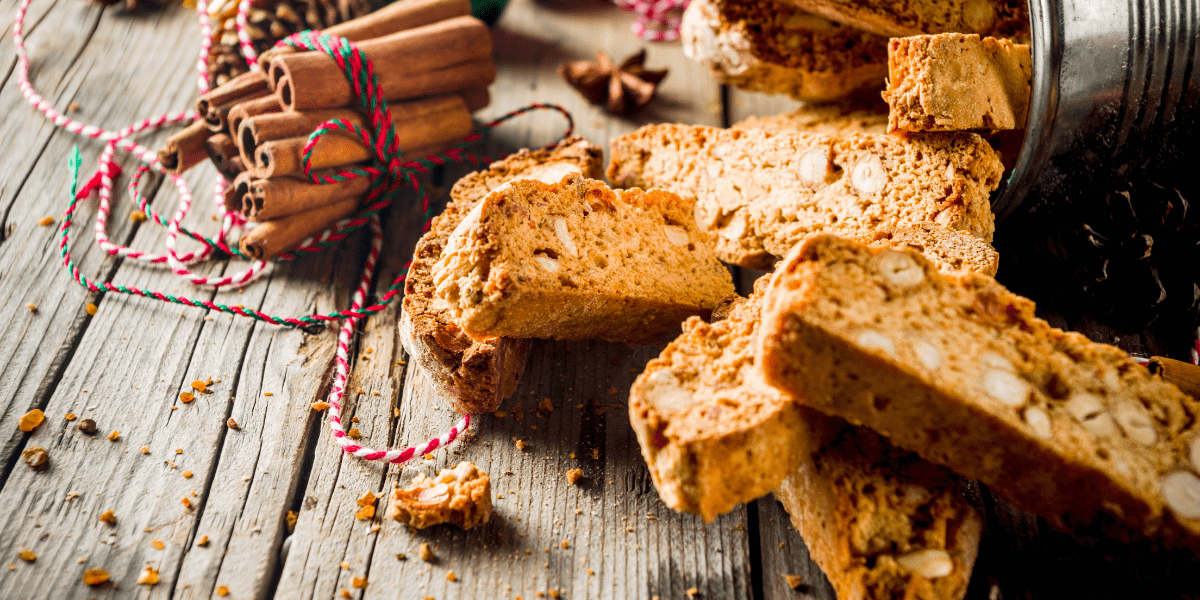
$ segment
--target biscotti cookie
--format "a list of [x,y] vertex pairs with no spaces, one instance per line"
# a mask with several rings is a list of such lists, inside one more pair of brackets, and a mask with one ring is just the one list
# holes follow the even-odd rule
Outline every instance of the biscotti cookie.
[[490,193],[455,229],[432,272],[438,298],[447,303],[455,321],[471,338],[512,337],[562,339],[598,338],[636,345],[658,340],[691,315],[709,315],[718,302],[734,290],[729,272],[720,264],[692,217],[693,201],[662,190],[611,190],[602,182],[571,173],[556,183],[519,179]]
[[894,39],[889,44],[889,82],[883,97],[889,104],[889,130],[913,132],[1020,129],[1025,127],[1030,98],[1032,76],[1030,46],[1001,39],[954,33]]
[[612,156],[606,174],[617,187],[662,188],[697,200],[695,215],[700,227],[710,235],[721,260],[745,267],[767,270],[794,245],[813,233],[827,232],[854,237],[889,228],[930,221],[991,241],[994,225],[988,195],[998,186],[1003,169],[993,150],[981,137],[970,133],[907,136],[865,135],[842,137],[756,130],[724,130],[710,127],[666,124],[649,125],[610,141]]
[[1053,525],[1088,535],[1102,533],[1125,539],[1146,536],[1174,545],[1200,548],[1200,422],[1200,403],[1152,375],[1118,348],[1092,342],[1081,334],[1063,332],[1034,317],[1034,303],[1013,294],[988,277],[969,273],[938,274],[929,261],[914,251],[872,248],[827,234],[808,239],[784,259],[765,293],[758,356],[766,381],[820,411],[870,427],[900,446],[984,483],[1019,507],[1048,519]]
[[888,120],[887,104],[879,102],[883,109],[863,108],[843,103],[829,103],[808,105],[789,113],[762,117],[754,116],[745,119],[733,125],[732,129],[758,129],[771,132],[793,132],[819,134],[837,136],[848,136],[855,133],[882,134],[887,132]]
[[829,100],[839,98],[861,88],[882,89],[887,70],[887,39],[836,23],[773,0],[692,0],[682,18],[680,34],[685,54],[706,66],[720,82],[750,91],[785,94],[801,100]]
[[989,243],[964,232],[949,229],[935,223],[919,223],[914,225],[887,229],[881,229],[858,239],[872,247],[910,248],[919,252],[936,265],[940,271],[957,271],[966,270],[994,277],[998,270],[999,254]]
[[472,463],[464,461],[452,469],[443,469],[432,479],[421,473],[415,476],[408,488],[394,490],[390,499],[388,517],[406,524],[416,530],[443,523],[450,523],[466,529],[488,522],[493,510],[489,476]]
[[599,177],[602,169],[601,149],[577,137],[560,142],[555,148],[534,151],[523,150],[493,164],[486,170],[469,174],[458,181],[451,190],[451,199],[442,214],[432,220],[430,228],[418,242],[406,281],[399,326],[401,340],[412,361],[425,371],[434,388],[458,413],[473,414],[493,411],[515,390],[529,351],[529,340],[502,338],[474,341],[452,321],[446,304],[436,299],[430,271],[440,256],[446,240],[467,213],[483,200],[487,193],[514,178],[531,177],[558,181],[566,171],[579,172],[588,177]]
[[947,469],[926,462],[914,454],[898,450],[875,432],[808,410],[803,421],[810,437],[821,441],[817,451],[805,457],[773,493],[784,506],[814,561],[829,578],[838,598],[960,600],[965,595],[979,546],[983,523],[981,517],[962,496],[961,480]]
[[726,317],[709,324],[697,317],[685,321],[682,334],[665,348],[658,358],[651,360],[632,386],[629,397],[630,420],[660,498],[672,509],[699,514],[707,521],[770,492],[814,448],[802,429],[801,414],[804,409],[776,390],[763,384],[755,369],[752,342],[759,320],[759,297],[753,294],[750,300],[736,298]]
[[907,2],[896,2],[892,0],[786,0],[799,8],[821,15],[832,20],[887,37],[900,37],[951,32],[972,33],[989,36],[1029,40],[1029,25],[1027,0],[914,0]]
[[[755,365],[753,346],[761,310],[760,293],[768,279],[764,277],[755,282],[756,292],[748,299],[734,296],[726,299],[713,313],[710,324],[696,317],[685,321],[683,333],[650,362],[631,388],[629,399],[630,420],[659,495],[673,509],[695,513],[708,520],[768,493],[815,448],[803,424],[807,411],[770,386],[764,385]],[[880,236],[875,244],[910,244],[924,246],[934,264],[945,270],[973,269],[994,270],[994,262],[979,258],[975,245],[931,241],[938,233],[902,233]]]

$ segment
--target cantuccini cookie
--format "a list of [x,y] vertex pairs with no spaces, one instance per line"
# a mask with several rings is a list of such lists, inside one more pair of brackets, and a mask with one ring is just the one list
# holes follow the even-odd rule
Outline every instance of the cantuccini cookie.
[[897,3],[893,0],[786,0],[791,4],[835,21],[888,37],[897,37],[954,32],[968,33],[1025,40],[1029,38],[1030,25],[1026,0],[915,0]]
[[921,253],[941,271],[957,271],[966,270],[995,277],[999,264],[999,254],[990,244],[967,233],[950,229],[938,224],[925,222],[891,229],[883,228],[857,239],[873,247],[910,248]]
[[576,137],[561,142],[553,148],[535,151],[523,150],[493,164],[486,170],[469,174],[458,181],[451,190],[451,199],[442,214],[434,218],[429,229],[418,242],[406,281],[399,326],[401,340],[412,361],[425,371],[434,388],[457,412],[475,414],[494,411],[515,390],[529,351],[529,340],[502,338],[477,341],[470,338],[453,322],[446,304],[436,298],[430,270],[440,257],[447,239],[462,220],[490,191],[515,178],[524,177],[540,178],[556,181],[566,172],[578,172],[589,177],[600,177],[602,168],[601,149],[581,138]]
[[773,493],[786,509],[815,562],[827,576],[840,599],[920,598],[930,600],[960,600],[965,595],[978,551],[983,524],[979,513],[963,498],[961,480],[947,469],[927,462],[915,455],[898,449],[876,433],[808,409],[803,420],[809,437],[818,441],[818,449],[804,458]]
[[447,304],[455,322],[472,338],[510,337],[564,339],[598,338],[636,345],[660,339],[691,315],[708,316],[717,303],[734,290],[729,272],[721,264],[692,218],[693,201],[662,190],[611,190],[603,182],[570,173],[554,184],[535,180],[515,180],[490,193],[455,229],[432,272],[437,296]]
[[[802,408],[784,394],[761,382],[752,348],[761,310],[760,293],[768,279],[764,277],[756,281],[756,291],[749,299],[731,296],[714,311],[710,323],[694,317],[684,322],[683,333],[650,362],[631,388],[629,402],[630,420],[661,499],[673,509],[700,514],[706,521],[765,494],[796,469],[816,447],[804,416],[816,413]],[[974,269],[994,272],[995,260],[984,257],[975,245],[931,242],[928,238],[937,236],[918,228],[920,233],[880,234],[874,245],[920,245],[928,250],[932,261],[945,270]],[[969,236],[946,230],[948,236]],[[938,226],[928,226],[936,233]]]
[[1030,98],[1032,75],[1030,46],[973,34],[940,34],[894,39],[889,42],[889,82],[883,97],[889,104],[889,130],[912,132],[1021,129],[1025,127]]
[[1034,316],[1034,303],[1013,294],[988,277],[970,273],[940,274],[916,251],[874,248],[825,234],[806,240],[784,259],[765,293],[758,356],[765,380],[820,411],[870,427],[900,446],[983,482],[1021,508],[1044,517],[1057,526],[1087,535],[1103,533],[1120,538],[1150,537],[1169,545],[1200,546],[1200,403],[1157,378],[1122,351],[1055,328]]
[[876,97],[874,103],[861,102],[846,102],[810,104],[788,113],[769,116],[752,116],[734,124],[732,129],[758,129],[774,132],[782,131],[840,136],[848,136],[855,133],[882,134],[887,132],[888,116],[888,106]]
[[930,221],[991,241],[994,226],[988,194],[998,186],[1003,169],[994,151],[980,136],[970,133],[907,136],[875,135],[830,136],[757,130],[726,130],[709,127],[666,124],[650,125],[611,140],[612,157],[606,174],[618,187],[657,187],[697,199],[695,215],[700,227],[710,234],[720,259],[740,266],[766,270],[804,237],[822,232],[851,236],[867,235],[874,231]]
[[886,38],[845,26],[774,0],[693,0],[684,12],[680,34],[685,53],[706,66],[723,83],[751,91],[786,94],[801,100],[829,100],[842,97],[858,89],[883,87],[886,74],[887,46]]

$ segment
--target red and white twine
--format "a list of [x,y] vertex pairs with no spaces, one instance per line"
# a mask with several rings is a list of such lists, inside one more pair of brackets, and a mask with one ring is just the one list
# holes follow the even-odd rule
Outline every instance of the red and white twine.
[[[32,87],[29,77],[29,60],[25,45],[24,30],[26,14],[32,0],[22,0],[17,12],[13,33],[18,63],[19,86],[25,99],[59,128],[106,143],[98,164],[98,204],[94,227],[96,240],[103,251],[111,255],[151,263],[167,263],[173,273],[195,285],[216,288],[244,286],[259,277],[267,268],[268,262],[254,261],[240,273],[217,278],[204,277],[192,272],[188,267],[212,257],[215,247],[208,245],[198,251],[179,254],[176,247],[182,223],[192,207],[193,196],[182,176],[167,174],[179,190],[180,200],[175,213],[167,221],[166,254],[146,253],[115,242],[107,234],[114,182],[121,169],[115,158],[118,149],[131,153],[142,163],[129,182],[130,197],[144,204],[137,187],[143,175],[152,169],[165,173],[153,151],[138,144],[131,139],[135,134],[196,120],[195,111],[183,111],[146,119],[117,131],[112,131],[66,117]],[[445,433],[423,444],[403,449],[375,450],[361,446],[347,436],[341,422],[341,403],[351,367],[349,350],[360,316],[351,313],[343,320],[338,336],[333,384],[328,397],[328,421],[332,436],[344,451],[366,460],[402,463],[450,444],[470,426],[470,415],[465,415]],[[363,308],[376,270],[383,242],[383,233],[378,216],[371,216],[368,223],[371,234],[370,252],[351,302],[351,311]],[[219,246],[233,247],[232,234],[243,231],[246,223],[241,214],[225,210],[221,196],[228,182],[218,175],[213,202],[221,215],[219,232],[215,240]],[[212,40],[212,27],[207,15],[207,0],[197,0],[201,37],[200,50],[197,62],[198,87],[201,94],[207,92],[207,63]],[[257,70],[256,53],[246,26],[251,0],[241,0],[235,22],[242,51],[252,70]],[[301,243],[298,252],[312,250],[341,234],[352,218],[347,218],[321,233]],[[66,251],[67,235],[62,235],[62,248],[67,266],[73,268]],[[146,206],[146,213],[156,222],[159,216]],[[71,217],[69,210],[62,223],[65,229]],[[90,183],[81,193],[89,193],[93,187]]]

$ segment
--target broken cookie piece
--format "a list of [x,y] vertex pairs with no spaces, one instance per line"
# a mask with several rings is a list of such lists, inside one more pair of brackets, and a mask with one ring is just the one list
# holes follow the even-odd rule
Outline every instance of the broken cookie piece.
[[492,505],[489,476],[472,463],[464,461],[452,469],[443,469],[433,479],[419,473],[407,488],[395,491],[390,499],[389,517],[417,529],[444,523],[449,523],[468,529],[488,521],[492,512]]

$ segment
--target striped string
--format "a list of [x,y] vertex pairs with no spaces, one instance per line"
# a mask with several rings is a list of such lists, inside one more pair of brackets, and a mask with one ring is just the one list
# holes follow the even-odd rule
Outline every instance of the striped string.
[[[415,447],[379,450],[362,447],[347,436],[341,424],[341,403],[351,367],[349,349],[359,321],[386,308],[400,293],[411,261],[374,305],[365,305],[384,242],[379,214],[406,185],[422,197],[423,232],[428,230],[432,216],[429,199],[418,178],[435,167],[455,162],[486,163],[486,159],[466,152],[467,148],[489,130],[514,117],[536,110],[554,110],[565,116],[568,126],[564,138],[574,130],[571,115],[559,105],[533,104],[511,112],[483,126],[442,155],[413,158],[403,156],[371,63],[352,42],[314,32],[301,32],[280,43],[325,51],[338,61],[371,119],[369,132],[340,121],[326,122],[311,135],[305,151],[305,171],[314,181],[333,182],[358,177],[372,177],[372,185],[360,211],[300,243],[298,247],[276,258],[286,259],[323,250],[365,226],[371,233],[370,251],[348,310],[297,317],[280,317],[238,305],[233,306],[86,278],[69,252],[71,228],[78,206],[95,191],[99,200],[94,227],[97,244],[109,255],[151,263],[166,263],[174,274],[198,286],[226,288],[246,285],[267,271],[268,261],[252,261],[244,271],[213,279],[192,273],[191,267],[205,260],[228,256],[246,258],[231,239],[248,225],[240,213],[224,210],[223,193],[228,183],[218,176],[214,190],[214,204],[221,215],[219,233],[212,239],[181,225],[194,201],[183,177],[166,173],[181,195],[177,208],[169,218],[152,209],[138,188],[142,178],[152,170],[165,173],[154,152],[132,141],[134,135],[196,120],[194,111],[176,112],[144,120],[114,132],[66,117],[34,89],[29,78],[29,62],[24,39],[25,16],[32,0],[21,0],[13,30],[20,88],[25,99],[58,127],[105,143],[96,174],[80,190],[78,177],[83,163],[77,146],[69,157],[70,199],[59,228],[59,248],[63,263],[74,280],[90,292],[127,294],[253,318],[261,322],[319,332],[328,322],[341,321],[335,360],[334,380],[328,398],[328,422],[334,439],[344,451],[367,460],[402,463],[451,443],[470,426],[471,416],[466,414],[444,434]],[[147,253],[116,243],[106,235],[115,179],[122,171],[115,157],[117,149],[133,154],[141,163],[130,179],[128,193],[151,222],[167,227],[166,254]],[[338,130],[353,131],[375,154],[371,165],[324,178],[313,177],[310,166],[312,147],[320,136]],[[198,87],[201,93],[207,92],[207,62],[211,41],[211,25],[207,16],[207,0],[197,0],[202,45],[197,63]],[[251,0],[241,0],[236,21],[241,46],[252,69],[257,68],[254,51],[246,26]],[[175,246],[180,235],[201,244],[200,250],[180,254]]]

